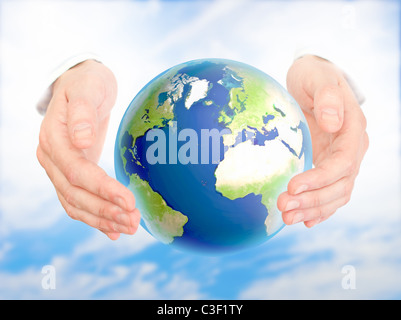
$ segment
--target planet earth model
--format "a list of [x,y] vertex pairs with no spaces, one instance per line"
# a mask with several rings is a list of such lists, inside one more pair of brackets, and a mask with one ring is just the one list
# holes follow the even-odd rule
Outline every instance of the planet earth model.
[[295,175],[312,167],[312,145],[308,125],[298,104],[281,85],[265,73],[244,63],[221,59],[200,59],[177,65],[165,71],[148,83],[137,95],[126,110],[118,131],[115,146],[115,169],[117,179],[131,190],[136,198],[136,205],[141,213],[141,225],[157,239],[166,244],[193,251],[212,253],[228,252],[252,247],[263,243],[279,232],[284,226],[281,215],[276,205],[279,194],[286,190],[289,180]]

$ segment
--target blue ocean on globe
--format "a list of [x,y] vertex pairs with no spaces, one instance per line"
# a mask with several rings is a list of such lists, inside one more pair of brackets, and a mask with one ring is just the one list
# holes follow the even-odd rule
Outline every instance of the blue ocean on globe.
[[298,104],[279,83],[263,72],[246,64],[226,59],[200,59],[177,65],[160,74],[146,85],[136,96],[128,107],[119,126],[115,146],[115,169],[117,179],[134,193],[137,207],[141,213],[141,225],[158,240],[179,249],[214,254],[237,251],[262,244],[279,232],[285,226],[276,204],[279,194],[286,190],[289,180],[295,175],[312,167],[312,146],[308,125]]

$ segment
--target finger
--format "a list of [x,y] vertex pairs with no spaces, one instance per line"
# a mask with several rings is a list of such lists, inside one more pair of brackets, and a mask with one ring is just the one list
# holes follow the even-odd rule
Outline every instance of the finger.
[[102,231],[108,238],[114,241],[119,239],[120,235],[120,233],[112,232],[104,232]]
[[[337,181],[347,176],[350,176],[358,173],[361,161],[366,150],[365,143],[366,132],[362,131],[358,123],[361,119],[355,118],[350,114],[349,119],[345,121],[340,133],[335,136],[332,143],[329,147],[330,149],[325,152],[323,159],[318,159],[315,163],[316,167],[297,175],[291,179],[288,185],[288,190],[289,194],[294,195],[307,191],[319,189],[332,184]],[[351,120],[355,120],[355,125],[352,124]]]
[[80,159],[68,163],[60,161],[59,164],[60,171],[62,171],[70,184],[81,188],[85,190],[117,205],[126,211],[133,211],[135,208],[135,198],[130,190],[129,190],[116,180],[108,176],[106,172],[95,164],[83,158],[78,158]]
[[104,233],[112,240],[117,240],[121,233],[129,234],[131,235],[135,233],[138,227],[139,221],[135,228],[126,226],[110,220],[90,213],[73,206],[67,201],[61,193],[57,191],[57,193],[59,200],[66,212],[72,219],[80,221],[90,226],[91,227],[95,228]]
[[320,128],[326,132],[331,133],[337,132],[342,127],[344,116],[344,99],[342,91],[339,85],[328,82],[316,88],[314,95],[314,112],[315,118]]
[[60,202],[67,213],[72,219],[80,221],[84,223],[93,228],[97,229],[105,234],[112,240],[117,240],[120,236],[121,232],[119,230],[119,226],[115,224],[108,220],[97,217],[93,215],[87,213],[68,204],[61,194],[57,193]]
[[306,56],[301,59],[297,60],[290,69],[287,76],[287,84],[290,91],[298,101],[302,109],[307,113],[313,115],[317,123],[322,130],[329,133],[336,132],[340,129],[344,118],[344,100],[343,93],[340,87],[340,83],[342,78],[342,72],[338,69],[330,62],[324,59],[314,56]]
[[337,209],[345,205],[349,201],[349,197],[342,197],[324,205],[319,207],[314,207],[301,210],[295,210],[283,213],[282,217],[285,224],[290,225],[302,222],[312,221],[316,220],[316,222],[322,221],[326,219],[332,215]]
[[118,231],[114,226],[113,229],[121,233],[134,234],[138,228],[139,220],[139,213],[138,209],[134,209],[132,212],[126,212],[121,208],[92,194],[81,188],[72,186],[67,183],[65,187],[58,188],[59,192],[63,195],[64,199],[72,206],[76,208],[100,218],[102,218],[113,222],[118,227]]
[[290,196],[298,195],[304,192],[320,189],[330,185],[343,178],[350,175],[354,172],[354,162],[355,160],[350,157],[344,157],[339,153],[331,157],[324,159],[318,166],[297,175],[291,179],[288,185],[288,192]]
[[79,187],[71,185],[65,177],[51,161],[49,157],[38,146],[37,155],[42,166],[45,168],[46,172],[53,183],[56,189],[67,203],[71,206],[98,217],[112,221],[125,228],[119,228],[120,232],[131,234],[135,233],[138,227],[140,218],[139,210],[136,209],[130,212],[125,211],[120,207],[93,194]]
[[80,209],[76,208],[69,204],[60,192],[56,191],[60,202],[68,215],[71,219],[80,221],[96,229],[100,230],[104,232],[109,232],[114,233],[119,232],[113,228],[114,226],[112,221],[92,215]]
[[57,195],[62,205],[66,212],[72,219],[80,221],[107,234],[111,239],[115,239],[117,234],[125,233],[126,234],[134,234],[138,227],[139,221],[135,228],[129,227],[122,225],[110,220],[97,216],[73,206],[69,203],[59,191],[57,191]]
[[84,149],[91,147],[96,140],[97,126],[98,121],[97,116],[97,110],[100,106],[105,98],[104,87],[100,81],[97,82],[92,78],[85,80],[85,76],[79,83],[75,83],[67,87],[66,93],[67,105],[67,123],[69,135],[72,142],[77,148]]
[[90,160],[95,163],[98,163],[102,152],[107,133],[107,131],[106,130],[102,130],[102,128],[107,128],[110,117],[108,116],[98,122],[98,129],[96,132],[96,141],[92,144],[91,148],[83,150],[87,159]]
[[305,221],[304,224],[307,228],[311,228],[316,225],[321,223],[322,222],[326,220],[336,212],[334,210],[332,213],[327,215],[326,217],[312,220],[308,221]]
[[[48,145],[53,147],[49,150],[44,150],[48,155],[50,159],[67,179],[70,184],[83,189],[108,201],[112,202],[126,211],[133,211],[135,208],[135,198],[131,191],[129,190],[116,180],[108,176],[106,172],[94,163],[86,159],[82,150],[76,149],[71,143],[69,137],[62,133],[55,122],[50,122],[48,130],[54,134],[47,135]],[[56,149],[56,147],[62,146],[62,148]]]
[[[310,228],[328,219],[331,215],[335,213],[336,210],[333,210],[330,214],[330,212],[323,217],[320,217],[320,218],[307,221],[304,222],[304,225],[309,228]],[[368,136],[365,132],[363,136],[363,142],[361,145],[361,159],[364,156],[368,148],[369,144],[369,140]],[[348,197],[347,199],[346,197],[346,201],[349,201],[351,195],[349,192]]]
[[285,212],[293,210],[301,210],[315,207],[319,207],[340,198],[346,197],[350,197],[354,184],[355,175],[354,176],[341,179],[333,184],[323,188],[306,192],[293,196],[286,192],[280,195],[277,202],[278,207],[280,211]]

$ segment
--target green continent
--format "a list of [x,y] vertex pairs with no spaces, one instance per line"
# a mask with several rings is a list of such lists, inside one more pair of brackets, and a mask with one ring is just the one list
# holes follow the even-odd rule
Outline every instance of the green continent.
[[266,208],[268,212],[265,222],[266,234],[271,235],[278,231],[282,224],[281,214],[277,207],[276,201],[281,192],[285,191],[286,185],[292,175],[279,175],[274,177],[263,183],[248,184],[237,188],[231,186],[225,185],[216,188],[217,191],[222,193],[222,195],[232,200],[244,197],[253,192],[255,195],[262,194],[261,202]]
[[139,178],[137,174],[132,174],[130,177],[130,184],[128,188],[136,195],[137,202],[137,206],[140,210],[147,227],[152,234],[162,242],[167,244],[173,242],[175,237],[179,237],[183,235],[183,227],[188,221],[187,216],[169,207],[159,193],[153,191],[148,182]]
[[[231,200],[242,198],[251,193],[262,196],[261,202],[266,208],[268,212],[268,215],[265,220],[266,232],[269,235],[273,234],[278,231],[282,223],[281,214],[278,209],[276,202],[279,195],[285,191],[288,182],[296,173],[299,166],[299,160],[295,157],[291,157],[283,167],[277,172],[265,177],[263,180],[249,181],[240,183],[232,181],[230,184],[229,180],[220,182],[225,179],[224,175],[226,175],[228,171],[222,172],[217,168],[215,172],[216,180],[216,190]],[[250,161],[249,166],[257,166],[257,164],[252,164]],[[234,173],[235,169],[233,168],[232,172]],[[219,164],[221,165],[225,160]]]
[[[135,139],[143,135],[150,129],[159,127],[167,123],[174,118],[174,100],[180,93],[178,89],[173,87],[173,80],[170,75],[168,82],[157,79],[152,82],[140,92],[136,98],[135,104],[139,107],[133,111],[132,117],[128,117],[130,121],[126,126],[128,129],[129,133],[134,139],[133,144],[135,144]],[[176,70],[170,70],[169,74],[173,75]],[[168,96],[172,94],[175,96]]]
[[[174,106],[176,101],[182,97],[184,83],[194,80],[181,74],[176,75],[179,66],[169,69],[163,77],[158,77],[149,84],[138,94],[133,102],[137,107],[129,110],[130,114],[126,114],[123,118],[131,120],[124,125],[128,132],[133,137],[132,146],[135,146],[136,139],[144,135],[149,129],[162,127],[168,125],[169,121],[174,119]],[[183,235],[183,226],[187,223],[188,219],[185,215],[169,207],[161,195],[153,190],[147,181],[142,180],[137,174],[130,174],[130,183],[128,187],[136,196],[137,206],[140,210],[145,222],[146,226],[152,234],[162,242],[166,243],[170,243],[174,241],[174,237],[179,237]],[[120,149],[120,154],[125,169],[127,161],[124,156],[127,149],[128,148],[124,147]],[[138,166],[142,165],[137,159],[135,149],[130,150],[134,160]]]
[[227,185],[229,184],[216,185],[216,190],[226,197],[232,200],[244,197],[250,193],[254,193],[255,195],[260,194],[262,195],[262,202],[268,209],[271,208],[271,205],[275,205],[275,201],[280,193],[283,192],[286,187],[286,185],[296,171],[296,160],[294,159],[285,174],[281,174],[273,175],[262,182],[247,183],[239,186]]
[[240,66],[235,66],[235,75],[240,78],[242,83],[241,87],[235,87],[231,88],[229,93],[230,97],[230,101],[228,105],[233,111],[233,116],[227,116],[226,112],[222,111],[219,118],[219,121],[224,123],[231,131],[234,137],[237,133],[249,127],[253,127],[259,130],[264,126],[263,117],[267,115],[273,115],[275,118],[284,116],[274,105],[274,86],[267,81],[265,75],[256,69],[245,69]]

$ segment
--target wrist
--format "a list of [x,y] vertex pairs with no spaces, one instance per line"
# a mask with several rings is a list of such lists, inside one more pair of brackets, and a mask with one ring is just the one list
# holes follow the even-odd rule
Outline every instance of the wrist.
[[96,60],[92,59],[89,59],[82,61],[75,64],[66,70],[58,77],[53,82],[50,87],[52,96],[56,90],[61,86],[62,86],[64,81],[69,77],[75,73],[84,72],[91,69],[96,68],[97,65],[102,65],[102,63]]
[[96,55],[92,53],[82,53],[68,59],[63,62],[56,68],[54,70],[49,77],[43,93],[36,105],[38,112],[43,116],[46,112],[49,104],[52,97],[55,82],[67,71],[72,68],[81,64],[89,60],[95,62],[100,63],[101,59]]

